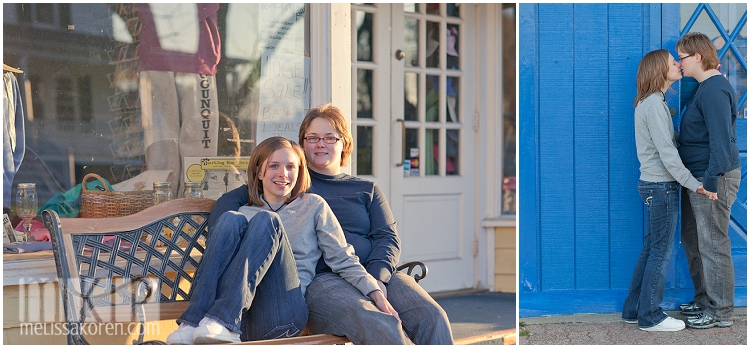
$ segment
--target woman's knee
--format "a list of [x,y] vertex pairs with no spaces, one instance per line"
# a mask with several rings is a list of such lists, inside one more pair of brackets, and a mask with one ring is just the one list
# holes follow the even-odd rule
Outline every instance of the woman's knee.
[[280,217],[277,213],[268,211],[258,211],[248,222],[248,228],[255,230],[265,228],[269,228],[276,232],[282,231],[283,229]]
[[234,211],[227,211],[221,215],[214,225],[213,229],[208,231],[210,237],[219,235],[224,237],[232,235],[240,235],[244,230],[247,224],[247,218],[241,213]]

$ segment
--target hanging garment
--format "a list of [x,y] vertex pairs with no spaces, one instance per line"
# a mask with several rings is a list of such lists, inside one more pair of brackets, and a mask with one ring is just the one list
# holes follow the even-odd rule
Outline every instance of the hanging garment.
[[4,156],[3,171],[3,203],[4,207],[9,207],[11,203],[11,188],[15,174],[20,166],[24,156],[25,150],[25,135],[24,114],[23,110],[20,90],[15,75],[10,72],[4,72],[3,76],[4,84],[4,88],[3,103],[4,107],[3,138],[3,152]]

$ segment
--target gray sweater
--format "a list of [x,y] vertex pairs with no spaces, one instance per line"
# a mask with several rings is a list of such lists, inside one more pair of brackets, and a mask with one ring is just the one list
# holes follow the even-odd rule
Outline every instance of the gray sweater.
[[637,104],[635,111],[635,133],[637,153],[640,164],[641,180],[651,182],[668,182],[675,181],[695,192],[700,184],[683,164],[675,144],[675,134],[668,108],[661,93],[656,92]]
[[[379,289],[377,282],[365,269],[360,263],[352,246],[347,243],[340,225],[327,203],[318,194],[304,193],[292,202],[277,211],[280,217],[294,255],[303,295],[315,275],[316,266],[319,259],[323,257],[327,265],[366,296],[371,292]],[[245,215],[249,220],[259,211],[263,210],[270,211],[269,206],[246,206],[240,207],[239,212]]]

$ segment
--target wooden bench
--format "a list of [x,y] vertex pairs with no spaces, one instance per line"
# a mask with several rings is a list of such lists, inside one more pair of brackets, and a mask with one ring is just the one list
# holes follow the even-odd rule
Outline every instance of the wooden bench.
[[[106,323],[111,322],[140,323],[140,334],[133,344],[165,344],[161,341],[143,341],[146,321],[177,319],[186,310],[192,296],[193,274],[199,266],[204,253],[208,216],[216,201],[208,199],[176,199],[146,209],[130,216],[111,218],[60,218],[53,210],[45,210],[42,215],[45,226],[50,233],[66,323],[70,326],[67,335],[68,344],[89,344],[81,329],[85,323]],[[348,338],[325,334],[317,334],[284,339],[242,342],[246,344],[343,344],[349,342]],[[414,269],[421,268],[414,277],[418,281],[426,276],[427,268],[420,262],[412,262],[398,267],[411,275]]]

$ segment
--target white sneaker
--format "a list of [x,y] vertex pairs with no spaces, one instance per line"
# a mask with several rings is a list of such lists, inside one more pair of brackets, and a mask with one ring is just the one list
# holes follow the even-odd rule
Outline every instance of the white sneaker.
[[685,328],[685,324],[683,321],[667,316],[662,322],[656,325],[650,327],[644,328],[638,328],[644,331],[660,332],[677,331],[683,330]]
[[220,323],[208,317],[204,317],[199,324],[199,325],[193,332],[193,340],[194,344],[208,344],[231,343],[240,343],[240,334],[232,332]]
[[196,327],[190,325],[185,323],[181,323],[178,328],[167,337],[166,342],[167,344],[174,345],[178,344],[185,345],[193,345],[193,332]]

